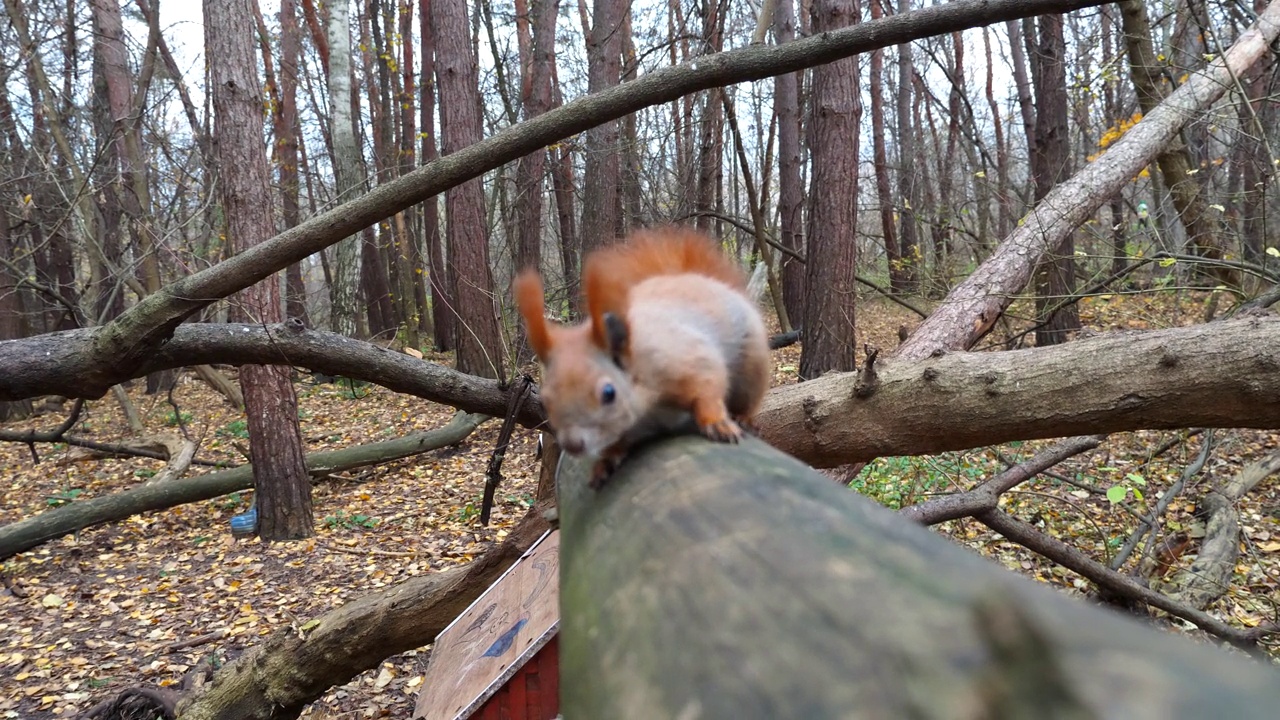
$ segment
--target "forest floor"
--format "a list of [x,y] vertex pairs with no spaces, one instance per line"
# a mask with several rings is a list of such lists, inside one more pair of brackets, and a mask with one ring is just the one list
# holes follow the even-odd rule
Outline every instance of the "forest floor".
[[[250,491],[84,530],[9,559],[0,568],[0,718],[70,717],[124,688],[137,685],[175,686],[205,656],[233,659],[270,633],[314,617],[376,588],[472,560],[505,535],[530,505],[537,476],[536,433],[518,430],[503,466],[504,479],[490,526],[478,526],[480,495],[500,422],[490,421],[459,445],[377,467],[338,475],[314,486],[315,537],[302,542],[271,544],[233,539],[228,519],[250,507]],[[1042,476],[1008,494],[1004,508],[1106,563],[1132,530],[1135,517],[1196,458],[1206,438],[1183,432],[1143,432],[1112,435],[1099,449],[1067,461],[1052,471],[1069,481]],[[160,460],[93,457],[61,444],[34,447],[0,443],[0,524],[30,517],[58,505],[132,488],[165,466]],[[371,386],[309,383],[305,374],[297,386],[307,451],[341,448],[441,427],[452,417],[452,409]],[[883,458],[863,469],[850,485],[892,508],[911,504],[932,494],[970,487],[1047,444],[1028,442],[922,458]],[[1209,611],[1233,623],[1248,626],[1276,617],[1280,568],[1280,486],[1265,481],[1241,503],[1242,551],[1233,586]],[[187,431],[200,440],[199,458],[241,463],[247,442],[243,417],[192,375],[184,372],[172,397],[142,395],[140,382],[129,391],[151,435]],[[426,649],[397,655],[313,703],[304,718],[409,717],[429,659]],[[1082,319],[1094,331],[1164,327],[1202,322],[1204,296],[1179,295],[1092,298],[1082,305]],[[1212,457],[1164,517],[1163,532],[1197,532],[1192,510],[1200,489],[1230,476],[1280,443],[1280,432],[1218,431]],[[941,532],[1016,571],[1076,594],[1091,589],[1083,579],[1000,538],[975,521],[963,519],[937,527]],[[899,327],[919,324],[918,316],[881,298],[868,298],[859,306],[859,340],[889,351],[897,345]],[[133,439],[118,405],[109,396],[87,404],[73,434],[102,442]],[[795,382],[799,346],[775,351],[777,383]],[[7,430],[50,429],[63,419],[54,413],[0,427]],[[1175,563],[1184,568],[1192,559],[1195,545]]]

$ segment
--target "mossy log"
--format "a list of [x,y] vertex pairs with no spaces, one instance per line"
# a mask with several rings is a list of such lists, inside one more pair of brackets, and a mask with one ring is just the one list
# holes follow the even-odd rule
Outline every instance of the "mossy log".
[[[167,482],[145,484],[113,494],[73,502],[0,527],[0,561],[58,538],[94,525],[122,520],[137,514],[215,498],[254,487],[252,464]],[[332,451],[320,451],[306,456],[305,461],[309,473],[314,479],[351,469],[388,462],[458,443],[470,435],[488,416],[457,412],[451,421],[443,427],[390,440]]]
[[882,508],[755,439],[734,447],[685,436],[652,445],[635,453],[598,493],[588,489],[583,464],[570,462],[561,471],[562,576],[561,682],[563,714],[569,718],[1094,718],[1274,718],[1280,703],[1280,672],[1235,652],[1204,646],[1036,584]]

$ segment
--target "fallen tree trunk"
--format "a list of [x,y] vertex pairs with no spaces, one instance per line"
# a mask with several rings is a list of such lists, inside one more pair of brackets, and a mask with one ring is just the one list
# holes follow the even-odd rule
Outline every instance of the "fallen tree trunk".
[[[829,467],[894,455],[908,455],[963,449],[1008,441],[1132,430],[1190,427],[1280,427],[1280,397],[1271,377],[1280,367],[1280,319],[1253,316],[1214,324],[1147,332],[1115,333],[1052,347],[994,353],[957,353],[915,361],[895,357],[874,365],[875,376],[834,373],[806,383],[773,389],[756,421],[762,436],[778,448],[816,466]],[[395,390],[474,412],[505,415],[511,391],[495,381],[466,375],[430,362],[335,334],[271,325],[182,325],[163,351],[152,356],[140,373],[206,362],[290,362],[326,373],[373,381]],[[522,406],[518,420],[527,427],[539,427],[546,418],[535,392]],[[70,383],[73,371],[56,371]]]
[[1273,668],[1152,629],[1104,608],[1090,606],[1016,575],[826,480],[801,464],[754,440],[728,447],[691,437],[653,444],[630,459],[599,493],[587,489],[587,467],[577,462],[561,473],[561,712],[569,718],[986,717],[1273,718],[1280,699],[1280,677]]
[[1280,472],[1280,449],[1276,449],[1262,458],[1241,469],[1239,473],[1209,489],[1197,503],[1197,508],[1205,519],[1205,536],[1200,541],[1196,558],[1189,567],[1177,573],[1162,589],[1176,599],[1192,607],[1203,609],[1230,589],[1239,556],[1240,528],[1237,505],[1244,496],[1265,479]]
[[[215,472],[184,480],[145,484],[113,495],[76,501],[0,528],[0,560],[93,525],[122,520],[136,514],[214,498],[253,487],[252,465],[245,465],[233,469]],[[307,469],[313,478],[359,467],[387,462],[454,444],[469,436],[488,417],[460,412],[445,427],[392,440],[333,451],[317,452],[306,457]]]
[[282,720],[295,717],[329,688],[344,683],[362,672],[375,667],[389,656],[427,645],[533,544],[549,527],[543,516],[546,507],[536,505],[501,544],[466,566],[428,574],[362,597],[308,622],[302,631],[295,627],[281,628],[264,642],[217,672],[212,683],[197,695],[178,702],[178,717],[184,720]]
[[949,353],[916,362],[895,358],[871,365],[871,372],[832,374],[804,383],[777,388],[768,395],[757,422],[763,440],[819,468],[868,461],[877,457],[934,453],[1022,440],[1138,430],[1196,427],[1280,428],[1280,317],[1252,317],[1183,328],[1137,333],[1116,333],[1057,346],[996,353]]
[[979,267],[951,291],[934,312],[910,336],[895,354],[902,358],[924,359],[939,348],[951,350],[967,349],[988,332],[1007,307],[1022,292],[1042,257],[1082,224],[1104,203],[1110,200],[1145,167],[1166,150],[1185,124],[1220,98],[1261,57],[1280,34],[1280,3],[1272,3],[1227,51],[1192,76],[1092,162],[1048,193]]

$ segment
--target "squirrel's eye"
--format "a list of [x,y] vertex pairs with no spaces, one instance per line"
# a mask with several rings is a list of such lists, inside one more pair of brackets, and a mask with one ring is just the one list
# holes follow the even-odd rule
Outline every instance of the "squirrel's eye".
[[601,390],[601,400],[603,404],[612,404],[616,398],[616,389],[612,384],[606,383]]

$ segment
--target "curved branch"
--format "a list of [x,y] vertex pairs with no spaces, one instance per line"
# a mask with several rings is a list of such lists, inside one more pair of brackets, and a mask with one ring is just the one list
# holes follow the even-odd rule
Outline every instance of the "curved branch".
[[1204,630],[1240,647],[1251,647],[1270,631],[1260,628],[1237,628],[1201,611],[1189,607],[1141,584],[1132,578],[1121,574],[1094,560],[1079,550],[1057,539],[1040,532],[1035,528],[999,510],[991,510],[975,516],[977,520],[1007,538],[1063,566],[1076,572],[1109,591],[1121,596],[1135,599],[1192,623]]
[[329,687],[342,684],[394,654],[428,645],[548,529],[543,506],[534,506],[504,540],[467,565],[429,573],[370,593],[310,620],[302,628],[282,627],[260,644],[218,671],[212,683],[178,703],[180,717],[194,719],[225,718],[258,718],[277,720],[297,717],[307,704],[319,698]]
[[701,90],[788,73],[882,47],[967,28],[1046,13],[1056,13],[1103,4],[1098,0],[960,0],[845,28],[777,46],[752,46],[699,58],[648,73],[644,77],[577,100],[515,126],[511,126],[478,143],[448,155],[298,225],[215,266],[185,278],[150,295],[101,330],[93,346],[103,365],[81,381],[99,394],[142,361],[186,319],[209,304],[242,289],[374,223],[470,179],[558,141],[633,112]]
[[901,509],[899,515],[924,525],[931,525],[950,520],[973,516],[979,513],[997,509],[999,497],[1009,490],[1069,458],[1095,448],[1102,442],[1105,436],[1096,435],[1069,439],[1057,444],[1006,470],[968,491],[935,498]]
[[[161,370],[201,364],[262,364],[299,366],[330,375],[366,380],[397,391],[468,411],[493,416],[506,416],[509,390],[497,380],[476,377],[412,356],[338,334],[306,329],[301,323],[290,321],[273,325],[189,323],[178,326],[170,340],[148,356],[121,380]],[[0,400],[47,394],[91,396],[97,388],[84,379],[97,361],[92,350],[92,330],[71,330],[0,344],[0,368],[15,367],[14,373],[0,380]],[[541,423],[545,417],[536,393],[523,406],[517,420],[530,427]]]

